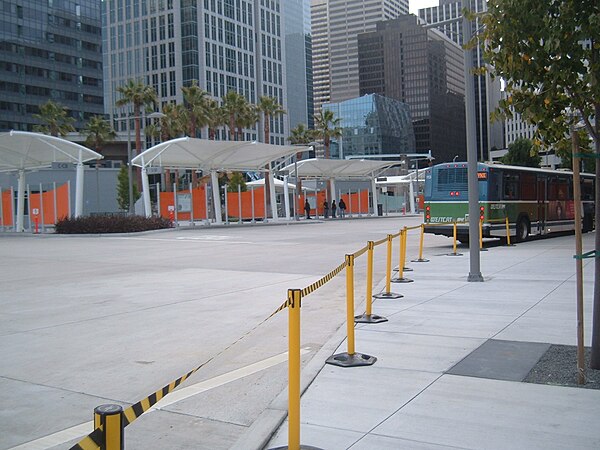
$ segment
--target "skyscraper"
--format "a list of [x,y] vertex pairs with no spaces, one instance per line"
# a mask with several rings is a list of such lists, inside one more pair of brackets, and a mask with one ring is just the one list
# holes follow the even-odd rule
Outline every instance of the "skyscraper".
[[312,49],[310,25],[310,0],[287,0],[283,2],[285,34],[285,51],[286,57],[285,62],[286,84],[292,88],[293,95],[288,95],[287,102],[287,112],[290,128],[294,128],[301,123],[312,127],[314,114],[313,105]]
[[[481,161],[489,158],[489,150],[493,148],[502,148],[504,143],[503,132],[503,123],[490,121],[490,112],[496,109],[501,98],[501,88],[499,80],[490,80],[488,75],[474,75],[474,90],[472,97],[475,104],[477,153]],[[463,5],[467,2],[451,0],[439,0],[439,6],[420,9],[418,13],[420,19],[428,24],[434,25],[456,43],[462,45],[463,41],[462,24],[463,19],[462,12]],[[473,67],[484,66],[482,45],[473,49]],[[469,0],[469,8],[475,12],[481,12],[484,7],[484,0]],[[478,22],[472,28],[478,29]]]
[[4,1],[0,16],[0,130],[14,130],[32,131],[34,125],[41,123],[32,116],[37,113],[39,105],[51,100],[67,108],[71,116],[75,119],[74,126],[78,129],[82,128],[91,115],[103,114],[101,33],[100,4],[97,0],[80,0],[76,2],[42,2],[35,0]]
[[[190,85],[195,81],[213,97],[219,99],[232,90],[242,94],[251,103],[257,103],[260,96],[274,97],[287,110],[286,84],[284,71],[285,49],[283,44],[284,28],[282,22],[281,0],[118,0],[108,0],[103,3],[105,102],[106,111],[115,116],[127,116],[127,108],[116,108],[115,103],[119,97],[117,89],[129,79],[139,79],[156,90],[161,104],[183,102],[181,87]],[[287,133],[287,120],[279,116],[271,121],[271,143],[284,144]],[[245,130],[245,139],[258,139],[259,127]],[[219,137],[227,140],[227,134],[223,133]]]
[[359,96],[357,34],[375,29],[375,24],[379,21],[391,19],[408,13],[408,0],[312,0],[311,8],[313,43],[313,63],[315,94],[315,111],[319,110],[321,104],[328,101],[339,102]]
[[464,62],[462,49],[439,31],[426,29],[418,24],[415,15],[406,15],[396,19],[377,23],[375,31],[358,35],[359,78],[361,95],[373,93],[396,99],[409,105],[415,134],[417,152],[425,153],[431,150],[432,155],[439,162],[451,160],[456,156],[466,157],[465,113],[464,100]]

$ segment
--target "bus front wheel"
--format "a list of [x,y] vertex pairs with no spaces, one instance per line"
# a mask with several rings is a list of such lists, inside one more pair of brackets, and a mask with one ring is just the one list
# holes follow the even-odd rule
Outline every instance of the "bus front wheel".
[[520,217],[516,225],[516,241],[518,242],[522,242],[526,240],[529,236],[529,221],[524,217]]

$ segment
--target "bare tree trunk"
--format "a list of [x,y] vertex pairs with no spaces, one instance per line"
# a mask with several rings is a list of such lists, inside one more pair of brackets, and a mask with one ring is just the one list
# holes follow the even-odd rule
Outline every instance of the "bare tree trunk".
[[[595,222],[596,226],[595,237],[595,246],[596,256],[594,260],[595,268],[593,307],[591,354],[590,367],[593,369],[600,369],[600,259],[597,254],[600,250],[600,233],[598,229],[598,220],[600,217],[600,159],[596,158],[595,201]],[[595,141],[595,155],[600,158],[600,123],[597,121],[600,114],[600,103],[595,106],[595,126],[596,132],[594,137]]]

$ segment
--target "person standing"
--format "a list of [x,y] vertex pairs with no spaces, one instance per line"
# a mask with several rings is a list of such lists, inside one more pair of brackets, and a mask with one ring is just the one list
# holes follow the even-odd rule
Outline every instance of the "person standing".
[[311,210],[310,204],[308,200],[308,199],[305,200],[304,209],[306,217],[306,219],[310,219],[310,208]]
[[337,210],[336,201],[334,200],[332,200],[331,207],[332,218],[336,218],[336,208]]
[[340,199],[339,204],[340,214],[340,218],[344,218],[345,216],[346,205],[343,199]]
[[327,201],[326,199],[323,203],[324,213],[324,218],[328,218],[329,212],[329,206]]

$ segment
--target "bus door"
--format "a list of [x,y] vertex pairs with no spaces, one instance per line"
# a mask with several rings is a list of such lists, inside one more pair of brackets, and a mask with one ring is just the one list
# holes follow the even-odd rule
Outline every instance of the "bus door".
[[538,220],[538,234],[545,234],[545,223],[547,219],[547,183],[546,185],[547,178],[543,176],[537,176],[537,204],[538,212],[537,210]]

